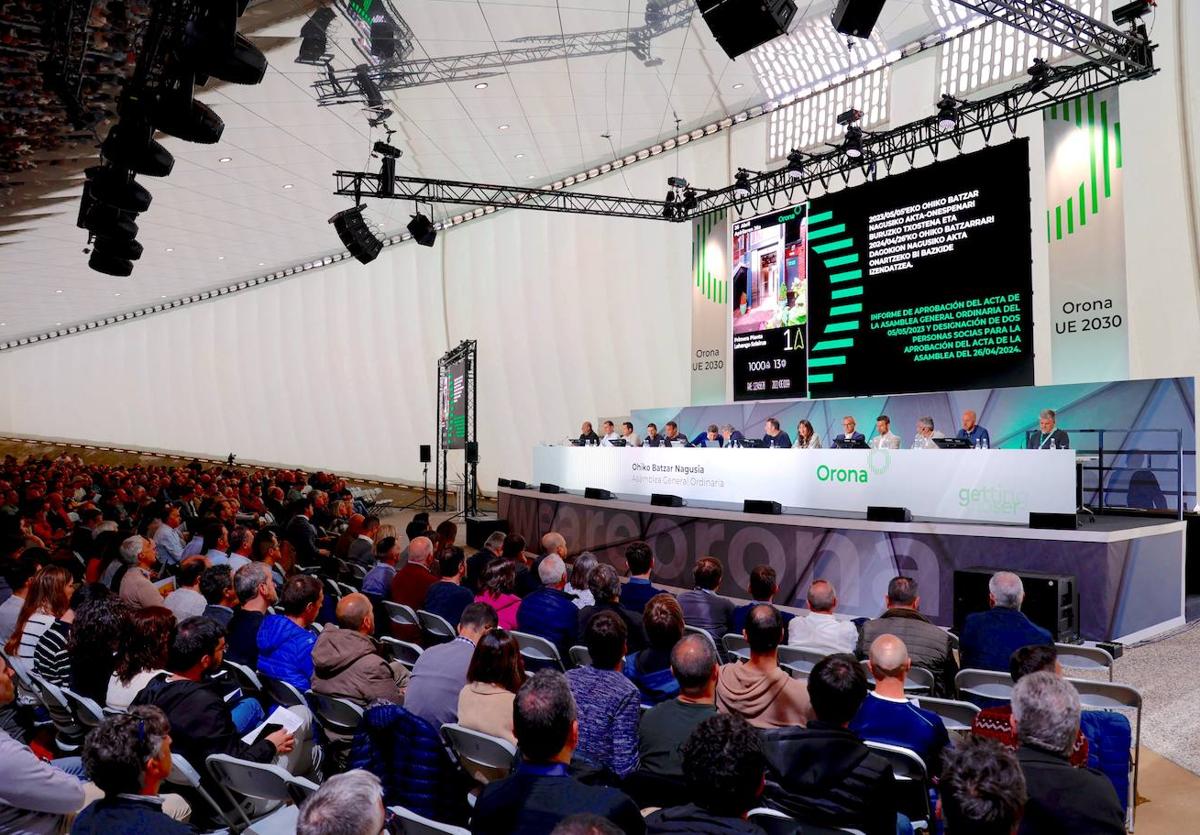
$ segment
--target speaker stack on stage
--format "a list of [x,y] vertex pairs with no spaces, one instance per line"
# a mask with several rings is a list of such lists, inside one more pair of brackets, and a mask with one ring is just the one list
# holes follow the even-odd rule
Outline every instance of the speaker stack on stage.
[[794,0],[706,0],[697,0],[697,5],[715,40],[732,60],[762,44],[786,33],[797,9]]
[[[1074,642],[1079,640],[1079,593],[1075,575],[1056,574],[1014,571],[1021,579],[1026,594],[1021,611],[1034,623],[1050,631],[1056,642]],[[989,609],[989,581],[996,569],[965,569],[954,571],[954,632],[961,637],[967,615]]]

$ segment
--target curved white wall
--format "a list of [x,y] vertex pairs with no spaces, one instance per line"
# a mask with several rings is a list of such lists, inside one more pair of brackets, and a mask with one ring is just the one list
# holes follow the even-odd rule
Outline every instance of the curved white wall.
[[[690,292],[690,226],[510,210],[442,233],[433,249],[408,244],[388,249],[369,267],[347,261],[233,296],[0,354],[0,432],[149,447],[307,466],[420,482],[416,445],[434,441],[436,358],[464,338],[479,341],[480,482],[490,490],[497,475],[528,476],[530,446],[574,432],[583,417],[626,414],[633,408],[685,404],[689,398]],[[1126,203],[1132,377],[1191,375],[1200,372],[1200,303],[1196,258],[1200,217],[1194,204],[1200,155],[1200,11],[1188,9],[1179,38],[1176,6],[1158,8],[1159,76],[1124,87],[1120,95],[1127,150]],[[714,136],[585,185],[586,191],[658,196],[675,170],[699,186],[717,187],[730,180],[731,166],[764,167],[765,119]],[[924,116],[931,101],[936,57],[932,50],[901,66],[894,75],[893,120]],[[1044,262],[1035,257],[1035,287],[1045,287]],[[1035,159],[1034,217],[1043,211]],[[1039,356],[1039,382],[1049,383],[1046,356]],[[1038,119],[1022,125],[1038,132]]]

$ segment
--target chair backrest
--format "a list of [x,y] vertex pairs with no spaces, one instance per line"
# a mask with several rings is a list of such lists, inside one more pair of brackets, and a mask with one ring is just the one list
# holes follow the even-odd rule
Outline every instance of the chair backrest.
[[959,671],[955,678],[956,689],[960,695],[971,695],[982,698],[1005,701],[1010,700],[1013,684],[1011,677],[1008,673],[986,670],[968,668]]
[[569,651],[572,664],[577,667],[583,667],[592,665],[590,653],[586,646],[576,645],[571,647]]
[[337,585],[341,594],[339,596],[349,596],[347,595],[358,593],[359,590],[350,584],[338,581]]
[[455,724],[442,725],[441,733],[447,745],[454,753],[464,770],[480,783],[487,783],[507,776],[517,764],[517,751],[515,745],[503,739],[496,737]]
[[207,768],[231,806],[236,809],[245,822],[250,824],[239,798],[279,802],[289,802],[292,798],[290,784],[293,778],[284,768],[271,764],[250,762],[222,754],[212,754],[206,759]]
[[916,697],[918,706],[937,714],[942,720],[947,731],[969,731],[976,715],[980,710],[980,706],[964,701],[937,698],[921,695]]
[[382,605],[385,611],[392,623],[403,626],[408,625],[420,627],[420,621],[414,609],[406,605],[387,600],[383,600]]
[[335,603],[340,600],[342,593],[341,589],[336,581],[328,577],[322,577],[321,579],[324,587],[324,591],[326,596],[332,597]]
[[71,709],[78,724],[87,729],[95,728],[105,719],[104,712],[94,700],[76,693],[68,688],[60,688],[63,695]]
[[244,691],[249,695],[257,694],[263,692],[263,685],[257,673],[248,666],[233,661],[226,657],[222,664],[228,669]]
[[722,645],[725,651],[729,655],[744,659],[748,659],[750,654],[748,642],[744,636],[736,633],[729,633],[722,636]]
[[260,677],[265,693],[277,704],[284,707],[307,706],[303,694],[293,685],[287,682],[267,676],[260,671]]
[[1113,679],[1114,660],[1111,654],[1102,648],[1070,644],[1055,643],[1059,663],[1066,669],[1085,670],[1106,670],[1110,683]]
[[[904,685],[904,693],[928,693],[934,688],[934,677],[928,670],[913,665],[907,673]],[[861,663],[870,689],[874,689],[876,682],[867,659],[863,659]]]
[[350,569],[350,576],[355,580],[359,581],[360,584],[367,574],[369,570],[364,566],[357,563],[351,563],[349,567]]
[[388,809],[398,818],[399,830],[404,835],[470,835],[469,830],[460,827],[442,823],[422,816],[401,806],[393,806]]
[[187,760],[178,753],[172,752],[172,766],[170,774],[165,778],[165,782],[172,785],[185,786],[189,788],[206,802],[215,816],[214,820],[224,821],[232,830],[236,825],[235,817],[229,813],[215,800],[202,783],[200,774]]
[[0,658],[3,658],[7,666],[13,670],[18,689],[33,698],[37,699],[37,692],[34,684],[30,676],[29,664],[18,656],[8,654],[0,650]]
[[509,633],[517,640],[522,656],[527,660],[539,665],[554,664],[565,671],[565,667],[559,654],[557,647],[550,641],[540,636],[513,630]]
[[827,653],[792,646],[782,645],[778,647],[778,661],[783,666],[806,677],[815,665],[827,655]]
[[381,644],[390,652],[392,659],[399,662],[406,667],[411,670],[417,661],[423,653],[423,648],[416,644],[394,638],[390,636],[380,637]]
[[56,731],[56,745],[65,752],[71,753],[79,749],[86,729],[78,720],[60,688],[52,684],[36,673],[29,673],[35,694],[48,713]]
[[706,639],[708,643],[712,646],[713,650],[717,652],[719,658],[720,650],[717,644],[711,633],[701,628],[694,626],[685,624],[684,630],[686,634],[690,633],[699,635]]
[[310,691],[306,694],[318,721],[327,730],[338,734],[349,735],[355,733],[362,721],[364,714],[363,708],[349,700]]
[[447,619],[435,613],[424,610],[418,610],[417,614],[423,633],[430,638],[432,642],[437,643],[451,641],[457,636],[457,630]]
[[890,763],[897,782],[900,796],[900,806],[899,811],[907,815],[914,824],[931,821],[932,817],[929,792],[930,787],[924,762],[916,753],[907,748],[869,740],[865,740],[866,746],[884,758]]

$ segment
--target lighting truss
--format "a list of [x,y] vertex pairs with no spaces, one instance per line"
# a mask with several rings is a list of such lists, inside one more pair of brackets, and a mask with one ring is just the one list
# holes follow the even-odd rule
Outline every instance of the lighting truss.
[[[384,63],[368,69],[368,76],[381,91],[408,88],[453,81],[482,79],[500,74],[509,66],[568,58],[619,53],[628,50],[645,63],[654,64],[649,52],[651,39],[688,24],[695,9],[694,0],[673,0],[658,4],[652,1],[647,6],[647,23],[638,27],[574,34],[524,37],[511,41],[522,45],[510,49],[466,55]],[[364,102],[366,97],[355,69],[331,73],[313,83],[320,106]]]

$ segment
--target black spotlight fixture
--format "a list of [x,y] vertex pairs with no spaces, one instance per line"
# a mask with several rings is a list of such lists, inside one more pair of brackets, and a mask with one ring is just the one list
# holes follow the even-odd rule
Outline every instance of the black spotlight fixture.
[[684,188],[682,202],[682,209],[685,214],[689,214],[697,209],[698,203],[698,199],[696,191],[690,186]]
[[1032,65],[1028,68],[1027,73],[1031,79],[1027,84],[1032,91],[1039,92],[1047,88],[1053,80],[1053,67],[1042,58],[1035,58]]
[[243,35],[237,32],[237,20],[245,7],[239,0],[210,0],[196,6],[194,14],[185,26],[181,45],[182,51],[193,63],[197,73],[231,83],[253,85],[262,81],[268,64],[265,55]]
[[194,73],[186,68],[176,68],[176,72],[164,77],[157,89],[149,110],[149,120],[154,128],[185,141],[201,144],[215,144],[220,140],[224,127],[223,120],[207,105],[195,99],[193,93]]
[[437,230],[430,219],[418,211],[412,217],[406,228],[420,246],[432,247],[437,237]]
[[353,257],[361,263],[366,264],[374,260],[382,250],[383,245],[366,224],[362,214],[363,205],[355,206],[337,213],[330,218],[328,222],[333,224],[336,232]]
[[949,133],[958,128],[960,107],[965,103],[948,94],[944,94],[937,105],[936,126],[941,133]]
[[787,160],[786,175],[789,180],[793,181],[797,181],[803,178],[804,170],[804,155],[799,150],[793,149],[788,155]]
[[851,125],[847,127],[842,148],[844,154],[848,157],[856,159],[861,158],[864,152],[863,147],[863,130],[856,125]]
[[101,146],[101,152],[104,159],[145,176],[167,177],[173,168],[174,158],[167,149],[153,138],[154,130],[147,121],[128,118],[113,126]]
[[1134,0],[1113,10],[1112,15],[1114,22],[1118,25],[1133,24],[1149,12],[1152,7],[1156,5],[1155,0]]
[[400,158],[403,154],[402,150],[383,141],[375,141],[373,148],[374,152],[386,158]]
[[669,189],[665,197],[662,216],[667,219],[674,219],[676,212],[676,195],[674,189]]
[[93,166],[84,171],[91,184],[91,197],[98,202],[111,206],[121,211],[136,214],[147,210],[152,200],[149,191],[135,181],[132,173],[128,169],[106,166]]
[[751,174],[745,169],[739,168],[735,175],[734,184],[734,198],[743,199],[749,198],[751,194],[749,178]]

